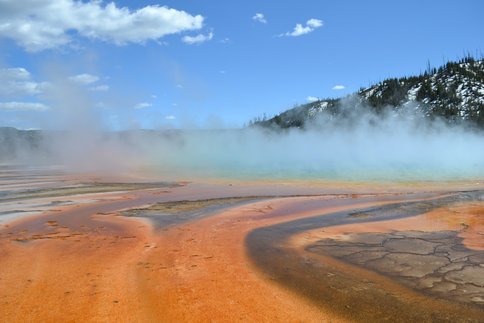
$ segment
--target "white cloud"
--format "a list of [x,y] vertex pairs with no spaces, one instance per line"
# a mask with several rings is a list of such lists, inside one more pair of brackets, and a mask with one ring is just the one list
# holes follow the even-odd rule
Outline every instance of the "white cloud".
[[16,96],[33,95],[41,93],[49,84],[45,82],[38,83],[31,80],[31,74],[24,68],[18,67],[16,68],[8,68],[0,69],[0,95],[11,96]]
[[149,5],[136,10],[131,10],[126,7],[119,7],[113,2],[103,5],[103,1],[95,0],[84,1],[70,0],[57,0],[53,1],[41,0],[1,0],[0,5],[0,38],[10,38],[28,51],[34,52],[57,47],[69,44],[75,35],[91,39],[96,39],[120,45],[131,43],[142,43],[149,40],[157,40],[166,35],[202,28],[204,18],[200,15],[193,16],[184,11],[156,5]]
[[207,35],[199,34],[195,36],[184,36],[182,39],[183,42],[190,45],[196,44],[200,44],[207,41],[211,40],[213,37],[213,32],[208,33]]
[[220,43],[222,43],[226,44],[231,42],[230,38],[226,37],[226,38],[220,40]]
[[88,89],[95,92],[104,92],[108,91],[110,87],[107,85],[99,85],[95,86]]
[[175,116],[171,115],[167,116],[164,118],[167,120],[174,120],[177,118]]
[[301,24],[296,24],[296,25],[293,30],[293,31],[282,34],[279,36],[290,36],[295,37],[303,35],[312,32],[316,29],[323,26],[323,21],[321,20],[312,18],[307,21],[305,27]]
[[80,74],[72,76],[69,77],[69,80],[76,83],[80,84],[85,85],[91,84],[96,82],[100,79],[99,78],[98,76],[84,73],[85,74]]
[[323,24],[322,20],[311,18],[313,19],[309,19],[306,24],[311,27],[315,29],[316,28],[322,27],[323,25]]
[[309,96],[305,99],[309,102],[314,102],[319,100],[319,98],[313,96]]
[[0,102],[0,110],[19,111],[44,111],[49,110],[49,107],[44,104],[36,102],[17,102],[13,101],[15,102]]
[[19,67],[17,68],[10,68],[0,69],[0,76],[2,79],[7,78],[13,80],[26,80],[30,79],[30,72],[29,72],[24,68]]
[[152,106],[152,104],[150,103],[144,102],[142,102],[137,104],[133,107],[136,109],[142,109],[147,108]]
[[252,18],[252,20],[262,23],[266,24],[267,22],[266,18],[265,18],[264,14],[260,13],[256,13]]
[[341,90],[345,89],[345,86],[343,85],[336,85],[332,87],[332,90]]

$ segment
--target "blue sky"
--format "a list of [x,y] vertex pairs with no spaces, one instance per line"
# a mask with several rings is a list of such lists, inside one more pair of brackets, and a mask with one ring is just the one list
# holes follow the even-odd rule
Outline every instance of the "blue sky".
[[101,127],[109,129],[183,127],[239,127],[252,118],[263,114],[272,115],[315,98],[340,97],[388,77],[416,74],[425,69],[428,60],[435,67],[447,60],[461,57],[467,52],[480,55],[484,50],[484,18],[484,2],[479,0],[441,1],[135,1],[98,2],[65,0],[49,1],[26,0],[22,1],[4,0],[0,4],[0,80],[4,88],[0,90],[0,126],[11,126],[24,129],[62,127],[67,115],[74,122],[87,114]]

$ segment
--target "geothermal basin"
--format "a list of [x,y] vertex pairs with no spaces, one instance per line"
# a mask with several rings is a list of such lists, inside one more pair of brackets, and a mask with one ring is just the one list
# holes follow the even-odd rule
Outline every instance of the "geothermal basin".
[[2,167],[0,175],[0,316],[5,322],[44,321],[174,322],[237,321],[374,322],[379,321],[414,322],[482,322],[484,315],[484,186],[478,181],[387,182],[309,181],[258,181],[198,179],[192,181],[166,180],[140,176],[105,176],[67,173],[57,169]]

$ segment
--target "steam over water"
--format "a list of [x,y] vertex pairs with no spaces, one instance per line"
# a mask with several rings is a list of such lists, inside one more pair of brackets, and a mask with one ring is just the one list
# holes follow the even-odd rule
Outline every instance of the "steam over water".
[[70,122],[65,123],[65,130],[54,132],[45,132],[38,149],[27,149],[21,145],[17,146],[14,162],[65,165],[67,169],[75,171],[122,173],[145,171],[172,178],[213,177],[248,179],[325,179],[395,181],[472,179],[476,180],[484,178],[484,132],[463,126],[449,126],[437,120],[430,121],[410,110],[402,108],[378,115],[373,114],[350,99],[346,101],[344,117],[335,118],[329,115],[322,115],[302,129],[272,130],[257,127],[234,130],[141,130],[112,133],[104,131],[93,113],[76,113]]
[[432,131],[428,133],[421,133],[399,129],[392,131],[388,129],[356,129],[352,131],[324,130],[303,131],[295,130],[278,133],[273,133],[258,129],[238,131],[220,131],[187,133],[176,136],[175,140],[162,140],[153,146],[153,150],[145,148],[152,161],[156,161],[152,165],[155,170],[168,172],[189,177],[190,175],[223,177],[294,179],[392,180],[476,179],[484,177],[484,143],[482,136],[460,130]]
[[[81,136],[63,132],[51,133],[44,137],[42,157],[36,157],[39,162],[66,166],[73,171],[121,172],[150,171],[158,175],[177,178],[208,177],[255,179],[323,179],[366,180],[419,180],[478,179],[484,177],[484,135],[460,128],[438,127],[420,129],[416,125],[394,120],[390,123],[373,126],[358,126],[351,129],[334,127],[303,130],[274,131],[265,129],[223,130],[195,130],[139,131]],[[33,162],[30,152],[22,152],[23,161]]]

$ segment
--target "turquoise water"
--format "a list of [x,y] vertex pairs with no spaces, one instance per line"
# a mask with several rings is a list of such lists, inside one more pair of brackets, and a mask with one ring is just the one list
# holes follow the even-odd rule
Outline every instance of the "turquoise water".
[[[484,134],[460,128],[438,127],[421,127],[417,124],[393,121],[376,126],[361,125],[341,128],[334,126],[308,130],[271,131],[258,129],[163,132],[130,132],[87,141],[57,140],[48,141],[48,156],[40,160],[49,165],[63,165],[74,172],[79,171],[106,173],[113,175],[120,173],[128,173],[137,169],[146,170],[168,178],[185,178],[202,177],[253,180],[331,180],[358,181],[392,181],[479,180],[484,178]],[[29,157],[27,161],[36,160]]]
[[184,137],[182,145],[169,143],[155,150],[154,161],[151,165],[158,171],[185,177],[198,176],[243,179],[333,180],[364,181],[468,180],[484,178],[484,137],[472,134],[436,134],[424,136],[378,133],[364,136],[312,133],[297,133],[293,135],[269,136],[261,136],[251,133],[243,135],[231,133],[225,136],[213,135],[203,137]]
[[325,165],[320,167],[312,166],[275,164],[269,165],[247,165],[239,164],[211,166],[209,167],[189,165],[176,165],[161,167],[152,166],[151,169],[163,175],[186,178],[197,177],[204,177],[228,179],[249,180],[319,180],[366,181],[376,181],[380,182],[393,181],[401,182],[418,181],[484,180],[484,165],[477,165],[461,167],[451,167],[444,165],[395,164],[391,165],[346,165],[342,164],[329,166]]

